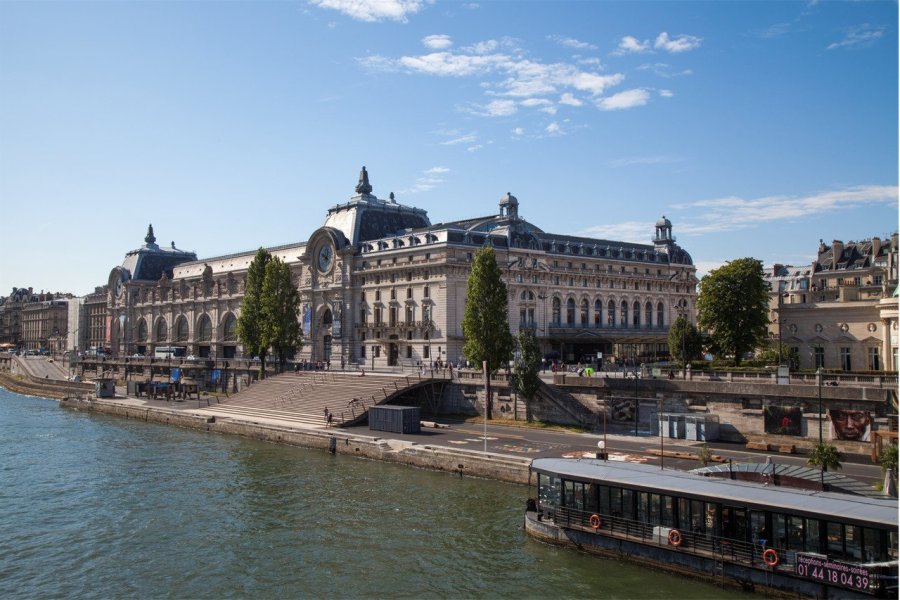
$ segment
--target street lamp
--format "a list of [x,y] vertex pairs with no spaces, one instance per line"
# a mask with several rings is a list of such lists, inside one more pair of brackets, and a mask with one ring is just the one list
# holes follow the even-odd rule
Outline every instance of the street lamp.
[[685,321],[682,327],[681,343],[682,347],[682,355],[681,355],[683,367],[683,379],[686,379],[686,368],[687,364],[686,359],[686,340],[687,312],[686,299],[681,299],[674,307],[679,317]]
[[819,445],[823,445],[823,429],[822,420],[823,414],[822,395],[823,373],[821,365],[816,371],[818,388],[819,420]]

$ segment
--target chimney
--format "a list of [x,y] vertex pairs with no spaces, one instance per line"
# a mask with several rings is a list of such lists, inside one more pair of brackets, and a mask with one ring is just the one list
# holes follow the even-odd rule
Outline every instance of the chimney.
[[832,245],[832,269],[836,269],[841,257],[844,247],[842,241],[838,240],[833,240]]
[[819,240],[819,245],[818,254],[823,254],[827,249],[822,239]]
[[776,277],[780,274],[784,267],[780,264],[776,263],[772,266],[772,275]]
[[880,251],[881,247],[881,239],[878,237],[872,237],[872,256],[874,260],[877,257]]

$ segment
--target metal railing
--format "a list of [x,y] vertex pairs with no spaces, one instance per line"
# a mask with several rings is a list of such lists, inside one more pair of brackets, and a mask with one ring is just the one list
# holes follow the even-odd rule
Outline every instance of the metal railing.
[[[621,517],[566,507],[551,507],[541,506],[542,510],[557,526],[646,543],[666,546],[675,551],[724,562],[733,563],[754,568],[766,569],[794,573],[795,552],[787,549],[707,534],[680,530],[675,527],[650,524]],[[763,554],[770,549],[775,551],[778,558],[777,565],[773,565],[765,561]],[[678,531],[678,543],[674,545],[668,536],[668,531]],[[592,515],[600,515],[599,527],[594,527],[591,521]],[[667,534],[660,536],[659,530],[664,530]]]

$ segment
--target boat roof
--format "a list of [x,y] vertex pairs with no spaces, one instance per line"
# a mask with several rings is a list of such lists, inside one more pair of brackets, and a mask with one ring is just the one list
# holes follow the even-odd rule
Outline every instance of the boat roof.
[[788,514],[821,518],[857,525],[896,528],[898,524],[898,500],[888,498],[881,499],[778,486],[771,486],[748,482],[704,476],[684,471],[662,470],[656,466],[623,462],[612,462],[595,459],[542,458],[532,461],[533,470],[567,479],[621,486],[626,488],[698,499],[708,499],[738,506],[758,507],[764,510],[780,510]]

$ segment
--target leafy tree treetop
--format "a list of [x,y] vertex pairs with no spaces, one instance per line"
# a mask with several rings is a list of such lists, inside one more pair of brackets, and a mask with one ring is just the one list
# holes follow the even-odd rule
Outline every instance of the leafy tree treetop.
[[531,408],[532,402],[540,386],[539,370],[541,365],[540,347],[532,331],[528,330],[522,330],[517,339],[519,354],[514,366],[516,391],[525,398],[526,412],[526,421],[531,422],[533,418]]
[[733,354],[736,365],[740,364],[743,354],[756,348],[767,336],[769,287],[764,278],[761,261],[751,258],[743,258],[728,262],[724,266],[713,270],[701,280],[697,306],[699,325],[710,330],[713,349],[719,355]]
[[265,357],[268,347],[264,336],[263,325],[264,320],[262,302],[263,288],[266,266],[271,259],[270,253],[265,248],[259,248],[248,270],[244,298],[241,305],[241,310],[237,324],[237,332],[243,346],[245,355],[259,356],[262,361],[261,373],[265,373]]
[[302,335],[299,319],[300,303],[299,294],[292,278],[290,267],[276,256],[266,263],[261,302],[263,318],[262,330],[264,346],[272,348],[274,354],[278,356],[279,363],[283,369],[288,357],[302,348]]
[[508,293],[492,247],[486,246],[476,253],[468,280],[466,302],[462,325],[465,342],[463,350],[467,359],[474,363],[477,369],[483,361],[487,361],[492,373],[508,363],[514,347],[514,340],[509,330],[508,317]]

